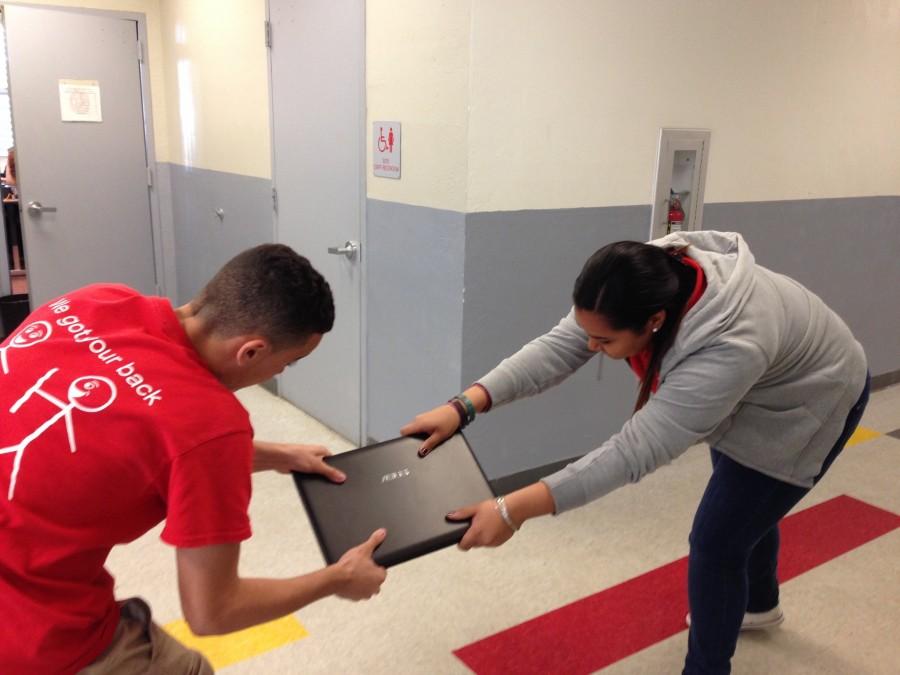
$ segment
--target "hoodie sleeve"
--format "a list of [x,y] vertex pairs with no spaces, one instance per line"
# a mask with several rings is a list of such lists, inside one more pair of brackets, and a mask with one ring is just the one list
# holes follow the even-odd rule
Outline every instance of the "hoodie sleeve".
[[574,308],[551,331],[531,341],[510,357],[504,360],[478,381],[489,391],[494,407],[520,398],[537,394],[559,383],[579,369],[595,354],[587,348],[588,337],[574,319]]
[[706,348],[688,357],[671,371],[645,406],[626,421],[621,430],[598,448],[559,471],[543,479],[553,495],[557,514],[581,506],[626,484],[636,482],[659,467],[670,462],[693,444],[706,437],[733,412],[741,400],[764,372],[767,366],[767,359],[758,345],[729,343]]

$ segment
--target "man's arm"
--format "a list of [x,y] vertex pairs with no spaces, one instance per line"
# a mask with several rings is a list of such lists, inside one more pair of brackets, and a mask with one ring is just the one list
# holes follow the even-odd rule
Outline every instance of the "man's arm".
[[364,543],[350,550],[336,563],[313,573],[286,579],[241,578],[238,574],[240,543],[176,549],[180,599],[185,618],[195,635],[207,635],[228,633],[282,617],[322,598],[333,595],[352,600],[363,600],[377,594],[386,577],[386,570],[373,562],[372,553],[386,536],[385,530],[378,530]]

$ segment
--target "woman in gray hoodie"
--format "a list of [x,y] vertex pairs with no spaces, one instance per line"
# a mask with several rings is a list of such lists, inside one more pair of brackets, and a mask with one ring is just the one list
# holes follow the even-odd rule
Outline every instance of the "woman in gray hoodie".
[[505,496],[457,510],[448,517],[473,521],[459,545],[463,548],[502,545],[529,518],[573,509],[646,475],[702,440],[710,445],[714,469],[690,532],[689,580],[690,630],[684,673],[728,673],[740,629],[770,627],[781,623],[776,569],[779,542],[778,523],[826,472],[857,426],[868,400],[869,382],[864,352],[843,321],[814,294],[792,279],[758,266],[740,234],[703,231],[676,233],[651,243],[619,242],[601,248],[586,263],[574,286],[574,308],[554,329],[524,346],[447,404],[417,416],[402,432],[429,434],[419,454],[425,454],[483,411],[542,391],[563,381],[597,353],[627,361],[641,381],[635,411],[617,434],[579,460],[540,481]]

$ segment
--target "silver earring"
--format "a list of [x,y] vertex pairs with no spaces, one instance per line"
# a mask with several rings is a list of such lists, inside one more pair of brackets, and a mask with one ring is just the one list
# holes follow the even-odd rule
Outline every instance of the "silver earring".
[[656,334],[659,330],[659,327],[657,326],[652,329],[652,333]]

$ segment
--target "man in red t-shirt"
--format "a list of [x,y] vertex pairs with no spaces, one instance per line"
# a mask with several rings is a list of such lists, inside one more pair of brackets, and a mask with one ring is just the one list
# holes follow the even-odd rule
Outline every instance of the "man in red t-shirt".
[[67,294],[35,310],[0,349],[0,674],[143,672],[152,657],[155,669],[168,673],[211,673],[208,662],[165,635],[151,620],[147,606],[137,598],[117,604],[104,563],[112,547],[135,539],[165,519],[162,540],[176,547],[179,590],[185,617],[194,632],[203,635],[229,632],[281,617],[330,594],[357,600],[377,594],[386,574],[370,557],[386,533],[381,529],[334,565],[291,579],[250,579],[237,576],[240,542],[251,535],[248,513],[252,469],[317,472],[339,482],[345,478],[323,461],[328,452],[322,447],[254,442],[248,415],[232,391],[267,380],[314,350],[334,322],[334,308],[329,286],[307,260],[284,245],[264,245],[248,250],[228,262],[194,300],[174,310],[164,298],[143,296],[123,285],[93,285]]

